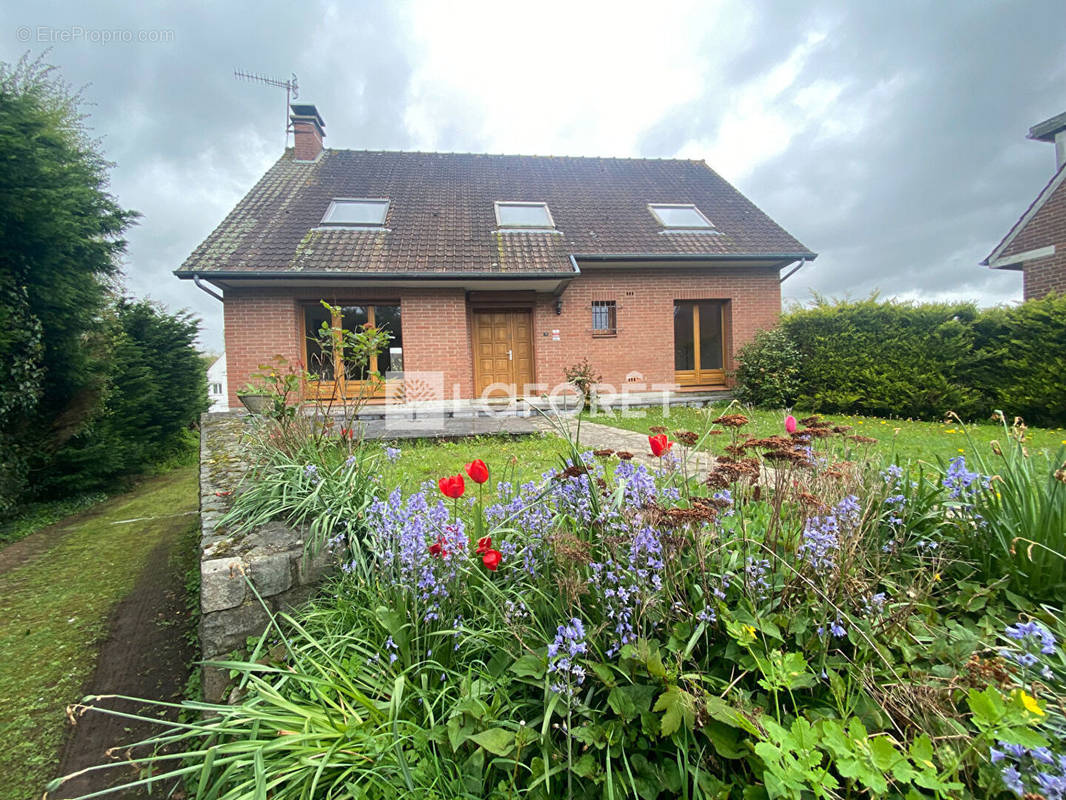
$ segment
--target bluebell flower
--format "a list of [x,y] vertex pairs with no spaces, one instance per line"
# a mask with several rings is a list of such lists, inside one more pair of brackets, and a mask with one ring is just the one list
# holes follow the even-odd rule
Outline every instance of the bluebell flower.
[[1015,766],[1011,765],[1004,768],[1001,773],[1002,780],[1007,789],[1019,796],[1024,795],[1024,786],[1019,772]]
[[951,498],[958,499],[975,491],[975,484],[980,476],[979,473],[970,471],[966,468],[965,457],[960,455],[950,461],[941,485],[949,490]]
[[402,451],[398,448],[388,446],[384,446],[384,452],[385,456],[391,463],[395,463],[402,455]]
[[881,476],[886,484],[893,485],[902,479],[904,473],[902,468],[899,465],[893,464],[881,471]]
[[587,646],[585,642],[585,631],[582,621],[575,617],[570,620],[568,624],[558,626],[556,638],[548,645],[547,652],[549,661],[548,674],[552,677],[551,690],[570,699],[576,688],[584,682],[586,672],[580,661],[587,652]]

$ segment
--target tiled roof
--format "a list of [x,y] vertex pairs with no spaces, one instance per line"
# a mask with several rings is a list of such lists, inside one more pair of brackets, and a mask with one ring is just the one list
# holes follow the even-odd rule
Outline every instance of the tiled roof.
[[[287,151],[183,264],[178,275],[222,273],[402,273],[454,275],[485,274],[538,275],[572,273],[570,255],[745,256],[815,256],[701,161],[327,150],[314,163],[298,162]],[[370,231],[317,228],[331,200],[336,197],[391,199],[384,230]],[[558,232],[498,232],[493,202],[500,200],[546,201]],[[719,233],[665,233],[648,210],[647,203],[694,203],[712,222]]]

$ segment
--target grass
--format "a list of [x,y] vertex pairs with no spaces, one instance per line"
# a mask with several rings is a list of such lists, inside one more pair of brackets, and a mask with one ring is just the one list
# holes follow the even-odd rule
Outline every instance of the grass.
[[89,493],[50,501],[30,504],[22,507],[12,516],[0,523],[0,545],[11,543],[24,538],[77,512],[85,510],[107,499],[107,495],[103,493]]
[[[841,414],[824,414],[825,419],[853,427],[849,434],[860,434],[878,439],[878,443],[871,446],[871,454],[902,462],[922,460],[935,464],[939,460],[946,461],[960,454],[970,456],[972,448],[961,426],[956,423],[937,423]],[[651,426],[666,426],[668,431],[691,430],[702,433],[716,417],[726,412],[726,404],[705,408],[666,408],[634,409],[626,412],[586,414],[583,419],[649,434]],[[738,408],[735,404],[728,412],[743,412],[752,422],[741,430],[759,437],[783,433],[784,411],[767,411]],[[1066,430],[1030,428],[1025,443],[1030,450],[1048,450],[1054,455],[1066,446]],[[965,426],[974,445],[989,453],[988,444],[994,440],[1004,440],[1002,424],[989,421]],[[806,417],[810,412],[799,410],[791,412],[798,418]]]
[[[383,460],[381,485],[390,489],[399,486],[407,493],[416,491],[424,481],[432,481],[435,485],[438,478],[449,475],[462,474],[466,478],[463,468],[466,463],[479,458],[485,461],[490,469],[490,477],[485,489],[494,491],[498,481],[505,480],[519,483],[539,478],[542,472],[560,464],[560,457],[565,451],[565,443],[555,436],[537,434],[523,437],[495,436],[479,436],[456,441],[417,440],[394,443],[403,453],[393,464]],[[468,492],[474,484],[467,481]]]
[[[0,737],[6,744],[0,752],[0,800],[19,800],[40,795],[44,785],[54,774],[66,729],[65,706],[81,698],[82,688],[94,669],[96,644],[106,635],[109,615],[114,605],[131,591],[151,551],[166,537],[186,535],[196,525],[194,516],[174,516],[197,510],[197,469],[186,467],[144,482],[137,488],[62,522],[47,550],[0,576]],[[159,515],[161,511],[168,516],[131,523],[113,524],[126,520]]]

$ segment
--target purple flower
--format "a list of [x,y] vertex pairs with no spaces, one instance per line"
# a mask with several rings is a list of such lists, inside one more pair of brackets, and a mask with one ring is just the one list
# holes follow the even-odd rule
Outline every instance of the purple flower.
[[816,516],[807,519],[801,543],[796,553],[818,572],[829,572],[835,567],[835,554],[839,547],[839,535],[856,527],[861,520],[861,508],[856,497],[851,494],[840,501],[830,513],[821,517]]
[[977,488],[973,486],[980,476],[979,473],[967,470],[964,456],[960,455],[950,461],[942,482],[943,486],[949,490],[952,499],[958,499],[965,494],[971,494]]
[[547,671],[552,677],[551,690],[569,699],[573,697],[576,688],[584,682],[586,671],[579,661],[587,652],[587,646],[585,642],[585,631],[582,621],[575,617],[570,620],[568,624],[558,626],[556,638],[548,645],[547,652],[549,662]]
[[1004,768],[1001,773],[1002,779],[1006,788],[1019,796],[1024,795],[1024,786],[1019,772],[1015,766],[1011,765]]

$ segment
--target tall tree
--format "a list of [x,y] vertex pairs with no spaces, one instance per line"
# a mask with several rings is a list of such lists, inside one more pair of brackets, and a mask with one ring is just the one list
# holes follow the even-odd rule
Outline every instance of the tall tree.
[[15,66],[0,61],[0,511],[15,502],[34,479],[32,470],[47,468],[50,454],[86,425],[99,408],[107,370],[104,313],[119,273],[119,259],[127,244],[121,236],[137,215],[121,208],[108,191],[108,163],[101,154],[99,144],[89,137],[80,107],[82,101],[43,60],[24,57]]

